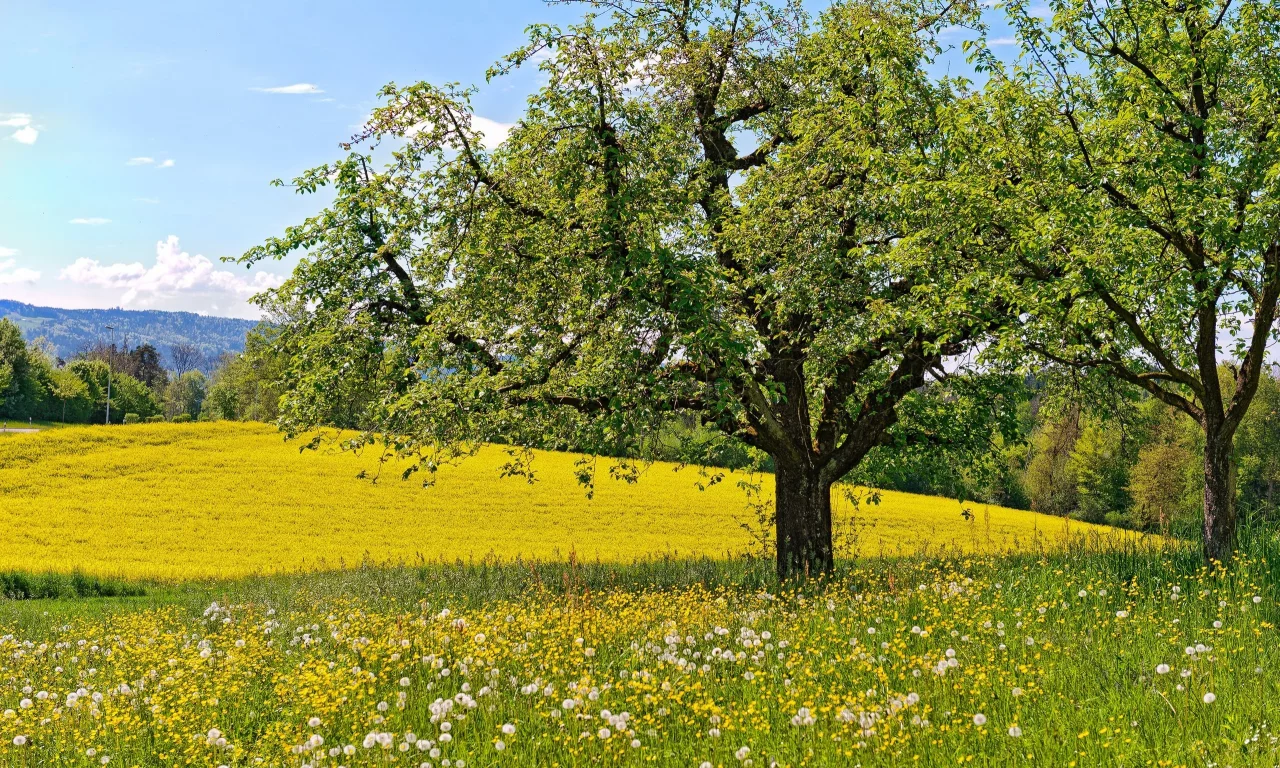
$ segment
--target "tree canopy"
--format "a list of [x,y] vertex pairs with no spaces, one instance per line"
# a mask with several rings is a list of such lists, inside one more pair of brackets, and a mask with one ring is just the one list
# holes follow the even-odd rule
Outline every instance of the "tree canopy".
[[[1016,349],[1036,353],[1042,361],[1112,376],[1189,415],[1204,431],[1204,538],[1207,557],[1226,559],[1235,527],[1231,443],[1257,392],[1275,325],[1280,286],[1280,133],[1280,6],[1266,0],[1194,0],[1190,2],[1053,0],[1053,21],[1042,22],[1017,0],[1009,8],[1025,54],[1019,65],[1007,69],[988,59],[993,78],[986,99],[992,133],[986,141],[993,223],[1014,241],[1028,291]],[[1220,379],[1221,364],[1229,365],[1230,376]]]
[[[811,20],[799,8],[733,0],[618,2],[570,27],[533,27],[530,40],[487,73],[493,78],[536,63],[545,79],[518,123],[499,144],[479,131],[464,88],[423,83],[384,89],[385,103],[347,147],[351,154],[294,180],[301,193],[332,186],[336,200],[327,210],[244,255],[247,263],[306,251],[297,269],[271,300],[296,308],[277,339],[291,359],[281,417],[295,433],[320,424],[334,397],[358,377],[376,392],[364,417],[365,440],[379,439],[395,452],[419,456],[426,469],[485,440],[527,447],[556,434],[602,448],[638,444],[674,413],[687,413],[771,456],[775,465],[778,569],[783,574],[831,567],[830,487],[880,444],[935,441],[926,419],[908,430],[899,407],[909,397],[945,398],[948,358],[967,353],[1010,314],[1002,246],[953,183],[965,164],[973,114],[965,84],[928,75],[940,27],[973,22],[976,8],[957,3],[933,8],[895,2],[840,3]],[[527,471],[515,450],[509,472]]]

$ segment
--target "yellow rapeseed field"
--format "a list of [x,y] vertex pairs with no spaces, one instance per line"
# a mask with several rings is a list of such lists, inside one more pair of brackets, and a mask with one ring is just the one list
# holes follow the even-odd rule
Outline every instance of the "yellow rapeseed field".
[[[507,454],[489,447],[460,466],[442,469],[433,488],[386,470],[376,485],[359,474],[376,468],[375,457],[328,450],[302,452],[268,425],[225,423],[71,428],[43,434],[11,436],[0,442],[0,568],[170,580],[340,568],[363,563],[530,558],[626,561],[663,556],[727,556],[750,550],[754,539],[744,526],[756,524],[736,476],[700,491],[698,470],[655,463],[634,485],[609,478],[603,459],[593,498],[589,498],[573,476],[574,454],[540,453],[535,461],[538,482],[498,477]],[[968,519],[954,500],[885,491],[878,506],[837,500],[838,523],[846,548],[862,554],[914,554],[945,549],[990,552],[1056,546],[1074,535],[1117,536],[1112,530],[995,506],[968,504]]]

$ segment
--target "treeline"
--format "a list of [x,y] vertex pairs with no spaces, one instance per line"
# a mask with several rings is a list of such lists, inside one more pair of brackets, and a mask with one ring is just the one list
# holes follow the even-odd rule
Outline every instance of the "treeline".
[[[1101,394],[1051,377],[1062,372],[1047,370],[1048,382],[1028,378],[1020,399],[1014,433],[982,435],[989,449],[960,459],[947,450],[925,454],[907,461],[891,453],[873,454],[853,478],[874,487],[987,502],[1085,521],[1149,531],[1193,535],[1202,521],[1204,484],[1204,433],[1189,416],[1151,397],[1127,389]],[[1240,516],[1270,521],[1280,517],[1280,370],[1265,370],[1253,406],[1244,417],[1234,440],[1231,467],[1236,505]],[[1220,372],[1221,386],[1230,393],[1232,374],[1225,366]]]
[[[246,335],[243,353],[227,352],[209,361],[196,344],[172,344],[162,352],[150,343],[128,348],[99,340],[81,348],[66,361],[41,337],[26,343],[16,323],[0,318],[0,419],[23,422],[29,419],[69,423],[107,423],[108,382],[110,378],[110,422],[115,424],[147,421],[244,420],[271,422],[277,420],[287,358],[273,341],[277,332],[271,323],[263,323]],[[364,407],[371,399],[365,378],[351,377],[343,404],[326,411],[325,423],[341,428],[362,428]]]
[[210,382],[199,369],[203,357],[196,346],[176,343],[168,352],[171,367],[163,366],[161,352],[149,343],[128,349],[100,341],[84,348],[65,361],[41,338],[28,343],[15,323],[0,319],[0,418],[9,421],[43,420],[70,423],[106,423],[110,411],[110,423],[165,420],[186,421],[201,418]]

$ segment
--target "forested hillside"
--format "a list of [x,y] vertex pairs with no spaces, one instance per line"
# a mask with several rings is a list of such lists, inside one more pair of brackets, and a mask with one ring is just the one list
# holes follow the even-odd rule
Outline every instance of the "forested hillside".
[[57,356],[67,359],[99,342],[110,341],[110,333],[105,326],[115,326],[117,342],[129,347],[151,344],[158,349],[166,349],[175,344],[191,345],[197,348],[206,360],[216,360],[223,352],[244,350],[245,333],[256,325],[256,321],[198,315],[193,313],[152,310],[98,309],[66,309],[36,306],[12,300],[0,300],[0,318],[11,320],[20,328],[27,342],[42,336],[52,345]]

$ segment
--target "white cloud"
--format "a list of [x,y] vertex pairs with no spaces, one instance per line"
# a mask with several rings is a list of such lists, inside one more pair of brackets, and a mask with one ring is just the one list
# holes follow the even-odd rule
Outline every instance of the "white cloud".
[[[14,268],[16,263],[15,259],[8,259],[0,262],[0,286],[8,285],[29,284],[36,282],[40,276],[39,272],[26,268]],[[0,256],[16,255],[16,250],[7,248],[0,248]]]
[[302,94],[320,94],[325,92],[312,83],[298,83],[293,85],[270,87],[257,87],[249,89],[257,92],[279,94],[289,94],[293,95]]
[[[479,115],[473,115],[471,119],[471,127],[482,134],[482,145],[489,150],[493,150],[500,146],[507,138],[514,125],[510,123],[501,123]],[[406,137],[411,138],[430,126],[428,121],[412,125],[405,133]],[[368,115],[363,125],[367,126],[372,119],[372,115]]]
[[17,128],[9,137],[20,143],[30,145],[35,143],[39,135],[39,131],[32,123],[32,116],[27,113],[0,113],[0,128]]
[[238,274],[217,268],[211,260],[202,255],[192,255],[181,250],[178,237],[171,236],[157,243],[155,264],[149,267],[140,262],[104,264],[94,259],[80,258],[60,272],[59,279],[79,284],[107,288],[125,289],[120,299],[122,306],[136,302],[145,305],[158,298],[170,298],[180,294],[222,295],[242,300],[262,291],[279,286],[285,280],[281,276],[265,272]]
[[483,134],[483,145],[490,150],[495,149],[505,141],[514,125],[507,123],[501,123],[475,114],[472,118],[472,127]]
[[79,225],[89,225],[93,226],[109,224],[111,220],[107,218],[97,217],[78,217],[70,220],[69,223]]
[[170,158],[158,163],[155,158],[147,156],[140,156],[131,158],[125,164],[129,166],[133,166],[154,165],[156,168],[161,169],[174,167],[175,161]]
[[17,249],[0,246],[0,258],[5,258],[14,256],[18,253]]
[[1012,37],[999,37],[1001,38],[996,38],[989,41],[989,45],[994,46],[1008,46],[1017,45],[1018,41]]

